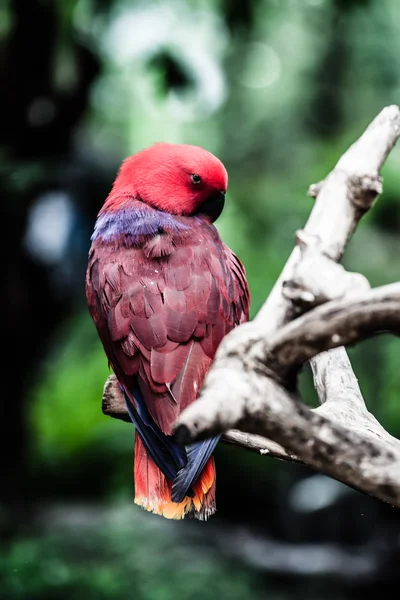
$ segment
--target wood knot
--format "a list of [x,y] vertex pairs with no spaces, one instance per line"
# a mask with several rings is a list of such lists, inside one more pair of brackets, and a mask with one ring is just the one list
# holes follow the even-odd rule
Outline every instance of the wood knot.
[[383,181],[381,176],[377,175],[368,175],[356,176],[354,175],[349,177],[348,182],[349,199],[356,207],[364,211],[369,209],[376,198],[382,191],[383,187],[382,183]]

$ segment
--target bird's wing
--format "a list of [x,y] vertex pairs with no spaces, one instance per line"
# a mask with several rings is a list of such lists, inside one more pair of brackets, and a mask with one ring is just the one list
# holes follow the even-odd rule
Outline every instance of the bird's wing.
[[[150,427],[151,438],[148,445],[154,445],[154,435],[164,447],[175,446],[170,436],[175,423],[182,410],[196,399],[221,339],[235,326],[248,318],[249,294],[243,267],[238,258],[214,236],[204,235],[199,237],[197,245],[179,247],[169,254],[155,260],[146,256],[142,248],[121,247],[116,251],[107,253],[101,245],[93,250],[89,262],[87,281],[88,304],[112,367],[134,406],[138,429]],[[207,451],[197,444],[197,469],[204,465],[216,443]],[[186,459],[177,452],[174,458],[178,470]]]

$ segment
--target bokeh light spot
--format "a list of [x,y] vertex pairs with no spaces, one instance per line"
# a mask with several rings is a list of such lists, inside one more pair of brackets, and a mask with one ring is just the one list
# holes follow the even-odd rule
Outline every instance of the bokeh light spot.
[[272,47],[260,42],[253,42],[245,46],[245,58],[242,70],[238,75],[238,80],[243,86],[254,89],[267,87],[273,84],[280,78],[282,69],[280,57]]

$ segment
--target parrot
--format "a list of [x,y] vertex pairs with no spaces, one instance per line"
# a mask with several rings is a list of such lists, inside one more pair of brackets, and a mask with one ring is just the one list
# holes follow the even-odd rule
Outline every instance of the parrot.
[[85,288],[87,305],[111,369],[116,377],[135,431],[134,454],[134,503],[152,513],[171,519],[194,518],[205,521],[216,512],[216,468],[213,454],[221,436],[184,446],[174,438],[174,427],[182,411],[198,397],[221,340],[233,328],[249,319],[250,293],[243,264],[230,248],[224,244],[214,223],[223,210],[228,183],[228,174],[222,162],[212,153],[200,146],[162,142],[156,142],[122,161],[110,191],[95,220],[87,262]]

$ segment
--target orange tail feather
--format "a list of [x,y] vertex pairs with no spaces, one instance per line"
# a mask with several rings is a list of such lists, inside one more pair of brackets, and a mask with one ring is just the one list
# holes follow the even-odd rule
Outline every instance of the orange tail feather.
[[216,512],[215,500],[216,480],[215,462],[213,456],[208,460],[200,476],[193,486],[193,490],[196,495],[192,498],[186,497],[181,503],[172,502],[171,495],[172,482],[168,481],[149,455],[145,449],[138,434],[136,434],[135,443],[134,475],[135,491],[135,503],[141,506],[146,510],[170,519],[182,519],[186,516],[193,517],[203,521]]

